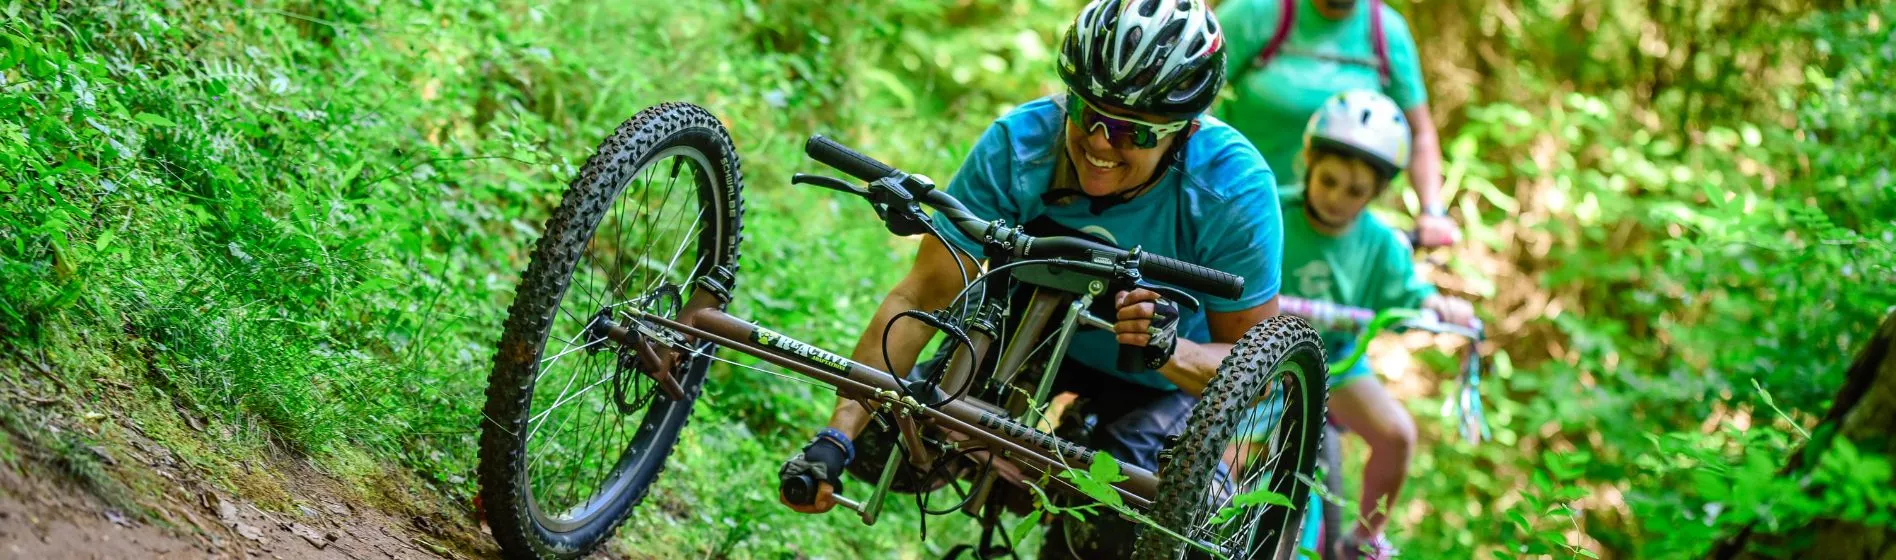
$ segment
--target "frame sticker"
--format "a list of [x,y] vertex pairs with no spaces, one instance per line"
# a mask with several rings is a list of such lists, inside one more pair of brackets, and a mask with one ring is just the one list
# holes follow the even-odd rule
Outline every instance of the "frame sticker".
[[997,433],[1009,437],[1027,440],[1043,450],[1053,452],[1063,456],[1079,459],[1090,463],[1094,458],[1095,452],[1080,445],[1063,440],[1057,437],[1002,417],[983,411],[976,422],[978,426],[991,429]]
[[844,357],[759,326],[752,331],[750,338],[755,343],[783,351],[795,355],[824,369],[845,376],[849,375],[848,367],[852,363]]

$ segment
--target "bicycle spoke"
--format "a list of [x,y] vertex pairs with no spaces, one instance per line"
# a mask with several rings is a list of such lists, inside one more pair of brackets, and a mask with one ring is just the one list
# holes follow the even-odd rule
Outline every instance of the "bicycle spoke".
[[[541,360],[542,370],[553,365],[551,362],[555,362],[567,355],[609,341],[609,339],[602,338],[598,340],[591,341],[583,345],[575,346],[568,342],[567,344],[570,348],[566,349],[555,355]],[[584,329],[572,339],[575,340],[584,334]],[[592,325],[590,322],[585,328],[590,329]]]
[[[547,410],[529,419],[529,429],[526,441],[529,447],[536,441],[536,436],[550,414],[570,400],[565,394],[573,382],[578,380],[579,375],[575,375],[569,379],[559,398],[555,399],[555,404]],[[566,424],[566,417],[561,417],[554,425],[552,430],[548,433],[546,439],[537,441],[546,441],[556,448],[562,447],[558,436]],[[536,454],[529,458],[529,473],[539,472],[532,467],[540,457]],[[588,391],[599,383],[595,383],[580,390],[582,394]]]
[[[625,258],[624,253],[625,241],[625,234],[632,228],[626,227],[624,219],[625,204],[615,204],[614,212],[615,222],[619,227],[619,234],[615,239],[613,257],[614,264],[611,278],[619,278],[624,272],[623,266]],[[608,296],[608,301],[617,297]],[[623,282],[615,290],[623,287]]]
[[[652,215],[652,219],[646,223],[647,236],[639,255],[650,255],[653,243],[660,236],[655,233],[657,224],[663,221],[664,215],[668,208],[671,195],[675,188],[677,181],[677,175],[675,172],[668,183],[664,193],[660,198],[658,211]],[[648,284],[642,270],[639,285]]]
[[[637,298],[631,298],[619,301],[607,306],[608,309],[616,309],[620,307],[634,302]],[[694,271],[701,269],[709,256],[707,255],[701,255],[698,260],[693,266]],[[689,287],[698,277],[695,273],[686,278],[680,287]],[[645,294],[649,294],[658,287],[655,285],[647,288]],[[685,300],[689,301],[689,291],[682,294]]]
[[[584,503],[574,503],[586,497],[584,488],[573,488],[582,481],[577,477],[588,460],[592,459],[591,446],[592,440],[586,439],[587,433],[585,428],[587,421],[584,417],[574,427],[574,431],[570,438],[579,440],[578,453],[567,457],[568,475],[563,478],[567,487],[567,498],[563,501],[574,504],[567,509],[569,513],[577,510],[583,507]],[[586,376],[589,380],[596,375],[600,382],[609,383],[612,379],[608,367],[598,366],[599,361],[588,361],[594,367],[588,367]],[[576,396],[577,403],[567,409],[578,415],[585,414],[594,407],[593,398],[580,399]],[[595,426],[604,410],[592,410]],[[596,394],[588,391],[588,397],[597,397],[604,393]]]
[[[696,236],[702,232],[702,219],[704,212],[702,209],[699,214],[699,227],[694,228],[680,239],[678,246],[661,274],[664,275],[671,275],[678,260],[682,255],[685,249]],[[662,277],[644,287],[648,291],[655,289],[660,280],[664,280]],[[694,266],[693,273],[697,270]]]
[[[577,462],[582,472],[590,474],[596,472],[606,459],[602,454],[611,452],[610,438],[601,438],[604,434],[602,427],[608,425],[607,416],[619,416],[612,391],[602,391],[593,399],[588,399],[598,403],[593,407],[594,419],[593,428],[589,433],[589,441],[583,446]],[[621,371],[619,363],[613,363],[604,368],[605,372],[602,377],[616,383],[620,375],[637,375],[637,373]],[[582,490],[576,499],[584,499],[584,506],[589,506],[597,493]],[[575,482],[584,481],[590,483],[600,482],[602,478],[595,476],[587,476],[583,478],[574,478]],[[590,462],[591,468],[585,468]]]
[[[527,439],[531,441],[541,422],[555,410],[563,406],[567,403],[589,392],[595,387],[608,381],[608,378],[592,383],[584,387],[578,392],[568,396],[564,389],[552,406],[529,419],[530,430]],[[579,374],[569,379],[567,388],[570,388],[571,383],[579,378]]]
[[[585,420],[582,419],[581,432],[574,436],[580,438],[579,453],[569,459],[569,474],[565,478],[567,485],[568,497],[566,501],[574,502],[587,497],[584,486],[576,490],[574,486],[583,482],[579,475],[587,470],[585,466],[589,461],[596,460],[594,454],[597,437],[589,437],[603,419],[605,402],[594,406],[593,401],[598,399],[589,399],[578,404],[578,410],[584,414],[588,408],[594,408],[592,416],[594,430],[588,431],[583,428]],[[602,380],[610,381],[612,377],[611,368],[605,368],[609,372],[601,376]],[[583,510],[585,503],[577,503],[573,509]]]

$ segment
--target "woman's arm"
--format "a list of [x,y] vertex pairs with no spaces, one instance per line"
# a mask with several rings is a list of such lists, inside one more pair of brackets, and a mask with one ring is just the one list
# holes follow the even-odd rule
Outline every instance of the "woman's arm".
[[1412,128],[1412,157],[1409,169],[1409,178],[1416,191],[1422,210],[1415,219],[1421,243],[1425,248],[1452,245],[1459,241],[1460,234],[1457,225],[1445,215],[1446,203],[1440,192],[1442,177],[1442,156],[1438,134],[1427,104],[1423,103],[1405,111]]
[[[1173,355],[1158,371],[1168,380],[1192,396],[1200,396],[1216,374],[1218,368],[1229,354],[1235,342],[1253,326],[1279,314],[1279,299],[1273,297],[1262,304],[1236,312],[1208,312],[1207,317],[1211,338],[1210,342],[1197,342],[1178,337]],[[1117,341],[1122,344],[1145,345],[1151,338],[1146,332],[1155,311],[1152,301],[1159,297],[1155,292],[1139,289],[1123,294],[1115,330]]]

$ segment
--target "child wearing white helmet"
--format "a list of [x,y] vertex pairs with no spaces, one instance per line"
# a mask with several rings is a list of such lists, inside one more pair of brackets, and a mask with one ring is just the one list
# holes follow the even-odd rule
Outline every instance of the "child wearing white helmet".
[[[1474,313],[1467,301],[1439,295],[1414,269],[1411,250],[1400,234],[1364,210],[1410,162],[1410,125],[1395,102],[1381,93],[1360,90],[1340,93],[1327,100],[1311,118],[1304,133],[1306,169],[1300,188],[1279,193],[1284,215],[1284,295],[1376,310],[1419,307],[1436,311],[1446,321],[1465,324]],[[1395,553],[1382,534],[1405,478],[1417,431],[1407,411],[1383,387],[1360,360],[1351,370],[1331,373],[1329,409],[1336,421],[1365,439],[1371,449],[1363,478],[1358,524],[1335,539],[1341,550],[1331,551],[1343,558],[1385,558]],[[1349,333],[1325,334],[1326,351],[1332,356],[1348,355],[1356,342]]]

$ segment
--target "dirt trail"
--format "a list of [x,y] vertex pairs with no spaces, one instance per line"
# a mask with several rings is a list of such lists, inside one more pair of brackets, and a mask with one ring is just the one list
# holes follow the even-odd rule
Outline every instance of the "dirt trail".
[[[243,463],[224,485],[207,482],[210,472],[157,443],[132,419],[116,411],[61,413],[73,401],[35,396],[31,387],[0,387],[0,482],[0,558],[73,559],[168,558],[455,559],[496,557],[497,551],[464,505],[453,502],[396,468],[366,477],[370,488],[352,487],[313,468],[307,460],[284,451]],[[223,489],[242,488],[242,496]]]
[[415,515],[385,511],[348,498],[340,483],[302,465],[274,459],[272,473],[281,477],[294,505],[287,513],[212,489],[192,480],[175,478],[175,470],[142,456],[113,461],[140,461],[130,468],[144,469],[176,483],[162,498],[138,500],[144,516],[112,505],[57,472],[0,468],[0,558],[245,558],[384,559],[492,557],[495,553],[490,541],[463,522],[440,515]]

